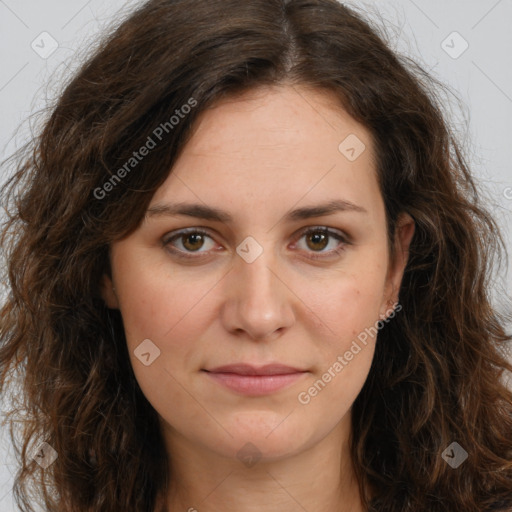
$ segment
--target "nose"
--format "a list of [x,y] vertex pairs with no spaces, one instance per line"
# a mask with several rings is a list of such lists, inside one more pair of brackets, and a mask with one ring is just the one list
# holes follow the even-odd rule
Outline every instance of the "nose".
[[299,300],[291,289],[282,267],[274,258],[271,250],[266,249],[255,260],[249,263],[239,256],[235,257],[233,267],[226,277],[225,288],[226,298],[224,302],[221,314],[221,319],[226,329],[240,337],[244,336],[252,340],[270,340],[283,335],[295,322],[294,304]]

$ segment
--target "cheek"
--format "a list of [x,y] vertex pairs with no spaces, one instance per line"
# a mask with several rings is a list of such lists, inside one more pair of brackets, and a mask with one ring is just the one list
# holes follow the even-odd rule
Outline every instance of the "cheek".
[[311,281],[304,281],[301,297],[311,313],[315,330],[321,333],[324,340],[331,340],[329,344],[334,348],[341,348],[352,339],[367,328],[374,325],[379,318],[379,314],[383,298],[385,279],[385,266],[375,260],[363,260],[357,265],[347,266],[347,270],[330,275],[323,279],[315,280],[315,287],[311,286]]
[[[136,259],[130,260],[126,258],[118,261],[116,283],[129,355],[136,378],[145,395],[151,400],[160,395],[160,386],[165,382],[166,400],[172,399],[176,404],[185,399],[179,392],[180,387],[172,377],[182,374],[186,369],[198,367],[198,354],[201,348],[198,344],[203,338],[208,325],[215,319],[211,301],[218,277],[199,273],[195,277],[190,273],[177,273],[171,276],[167,268],[157,265],[140,265]],[[149,351],[141,347],[149,347],[150,363],[147,367],[139,356]]]
[[[120,307],[130,359],[138,383],[146,397],[157,411],[190,409],[190,396],[182,390],[180,384],[184,370],[197,366],[198,341],[204,338],[204,332],[208,323],[212,321],[212,309],[208,299],[218,278],[213,279],[205,275],[195,278],[186,277],[182,275],[170,276],[165,269],[143,267],[135,263],[130,265],[125,261],[118,267],[118,277],[116,284],[120,299]],[[149,351],[151,363],[146,366],[138,356]],[[140,348],[144,346],[148,348],[143,352]],[[199,415],[201,411],[190,412]]]
[[345,415],[361,390],[367,378],[373,358],[376,338],[375,331],[382,299],[384,280],[381,267],[376,264],[373,272],[356,272],[343,275],[323,288],[323,292],[309,295],[308,303],[311,318],[317,317],[316,321],[311,322],[311,331],[309,337],[315,344],[317,357],[314,375],[299,391],[297,398],[308,418],[322,416],[327,424],[334,424]]
[[169,274],[169,270],[162,266],[152,265],[143,266],[135,261],[122,261],[118,267],[118,276],[116,281],[120,299],[120,307],[128,341],[134,343],[145,338],[164,339],[167,334],[183,329],[184,325],[193,330],[195,325],[200,325],[203,309],[200,304],[210,290],[214,288],[215,280],[207,275],[194,275],[190,273],[178,273],[174,275]]

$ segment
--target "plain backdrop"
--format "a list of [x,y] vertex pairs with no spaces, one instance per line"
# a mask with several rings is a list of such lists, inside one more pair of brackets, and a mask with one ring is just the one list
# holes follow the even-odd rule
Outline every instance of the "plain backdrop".
[[[446,108],[452,122],[470,150],[472,168],[507,239],[508,249],[512,255],[512,53],[512,30],[512,0],[376,0],[360,2],[354,0],[345,3],[365,10],[369,18],[385,28],[395,50],[414,59],[434,76],[450,87],[462,102],[461,106],[452,98]],[[107,28],[118,11],[127,12],[138,6],[141,1],[101,0],[0,0],[0,106],[2,118],[0,126],[0,161],[9,156],[31,136],[29,115],[44,107],[47,98],[53,98],[57,89],[48,85],[51,78],[72,72],[75,63],[71,62],[77,50],[87,51],[95,36]],[[12,449],[5,428],[0,430],[0,511],[16,512],[11,491],[15,468],[12,457]],[[512,270],[499,276],[507,290],[512,290]],[[0,186],[6,177],[0,175]]]

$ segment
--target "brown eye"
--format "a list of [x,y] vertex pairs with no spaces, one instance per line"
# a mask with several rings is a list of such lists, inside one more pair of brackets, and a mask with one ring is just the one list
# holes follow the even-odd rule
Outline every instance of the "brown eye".
[[307,234],[308,247],[314,250],[323,250],[327,246],[328,242],[329,235],[327,235],[323,232],[318,231],[314,231]]
[[192,251],[196,251],[201,248],[204,243],[204,236],[199,233],[193,233],[187,234],[181,236],[182,241],[182,245],[188,250]]
[[[206,255],[214,246],[213,239],[207,232],[197,228],[187,230],[183,230],[172,235],[165,237],[162,241],[164,247],[165,247],[171,252],[179,257],[188,258],[200,257]],[[207,241],[210,240],[210,247],[208,247]],[[206,250],[201,250],[206,246]],[[197,255],[192,254],[197,252]]]
[[[338,255],[345,250],[345,246],[349,244],[349,239],[341,232],[334,231],[325,227],[314,227],[302,232],[299,241],[301,241],[304,237],[306,240],[306,247],[304,250],[309,253],[309,257],[313,259],[329,258]],[[333,248],[329,250],[323,250],[330,245],[333,245]]]

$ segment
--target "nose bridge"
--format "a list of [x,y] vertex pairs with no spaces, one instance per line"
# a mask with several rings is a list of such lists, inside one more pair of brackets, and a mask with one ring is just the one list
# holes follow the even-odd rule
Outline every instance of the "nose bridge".
[[227,327],[231,330],[243,330],[252,338],[266,338],[277,330],[290,326],[293,321],[293,317],[291,293],[285,284],[286,280],[279,275],[283,268],[279,264],[272,246],[271,237],[267,237],[263,243],[261,236],[258,241],[251,237],[247,237],[237,248],[237,256],[234,262],[234,267],[230,277],[226,315]]

